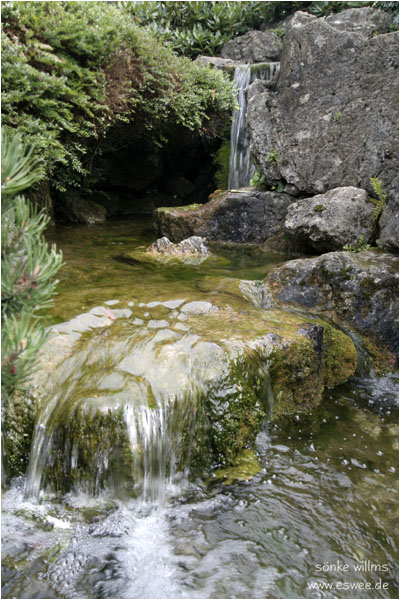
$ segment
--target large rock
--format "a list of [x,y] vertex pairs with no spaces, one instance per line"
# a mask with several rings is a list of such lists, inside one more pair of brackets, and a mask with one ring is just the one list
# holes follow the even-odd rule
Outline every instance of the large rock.
[[[201,291],[185,298],[165,295],[117,309],[108,303],[67,322],[51,327],[51,336],[42,349],[39,364],[31,380],[32,392],[40,401],[35,406],[38,412],[34,448],[46,448],[45,460],[32,461],[28,476],[27,491],[34,496],[46,481],[52,488],[67,491],[76,486],[95,494],[111,482],[114,486],[126,485],[129,492],[143,481],[143,463],[154,465],[148,477],[164,476],[163,464],[173,471],[184,466],[194,468],[214,463],[231,464],[241,450],[252,445],[262,428],[267,411],[273,408],[273,420],[308,412],[321,402],[323,389],[345,382],[356,369],[356,349],[349,337],[321,320],[318,324],[307,322],[304,316],[280,310],[264,310],[251,304],[242,294],[239,281],[226,279],[229,295],[214,295],[211,301],[204,301]],[[23,436],[24,431],[14,429],[15,435],[5,438],[7,456],[18,466],[28,444],[15,446],[15,436]],[[269,406],[268,391],[270,385],[274,390],[274,407]]]
[[243,63],[258,63],[279,60],[282,48],[282,41],[276,34],[271,31],[266,32],[260,31],[252,31],[235,38],[225,43],[221,50],[221,57],[225,59],[230,59],[235,61],[239,61]]
[[333,14],[326,17],[326,22],[337,29],[359,33],[364,36],[368,37],[372,37],[378,34],[387,33],[390,31],[391,23],[392,19],[390,13],[380,10],[376,10],[370,7],[363,7],[361,8],[355,8],[347,9],[337,14]]
[[310,259],[298,259],[285,263],[271,272],[266,279],[267,288],[277,302],[325,314],[330,312],[333,317],[345,322],[363,334],[370,337],[398,355],[398,261],[394,256],[378,251],[363,251],[358,253],[342,252],[334,252]]
[[[275,85],[257,87],[249,93],[247,119],[251,132],[252,152],[268,184],[283,180],[294,185],[303,193],[318,194],[340,186],[354,186],[364,188],[372,195],[371,177],[378,177],[388,195],[388,220],[392,229],[396,228],[395,217],[398,204],[398,143],[397,139],[398,125],[398,32],[368,38],[360,33],[338,29],[324,19],[316,19],[294,27],[287,34],[281,60],[280,74]],[[390,234],[383,233],[384,240]]]
[[374,205],[368,198],[367,193],[363,190],[353,187],[340,187],[323,194],[301,200],[290,205],[285,222],[285,235],[290,238],[298,250],[311,251],[320,253],[343,249],[346,244],[356,247],[358,243],[366,243],[372,240],[374,227],[373,226]]
[[106,219],[107,211],[105,207],[91,200],[82,198],[78,191],[73,190],[63,193],[59,193],[58,201],[55,207],[56,216],[58,220],[65,222],[73,223],[92,224],[104,222]]
[[282,229],[288,208],[293,199],[288,194],[259,191],[252,189],[242,189],[236,192],[230,191],[222,193],[204,205],[174,208],[161,208],[156,210],[156,224],[159,234],[177,242],[194,235],[206,238],[207,240],[240,243],[263,243]]

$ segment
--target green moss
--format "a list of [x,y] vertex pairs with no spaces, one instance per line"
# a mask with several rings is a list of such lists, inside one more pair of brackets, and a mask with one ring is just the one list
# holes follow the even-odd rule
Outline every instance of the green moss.
[[206,416],[210,424],[209,443],[213,455],[213,459],[220,464],[229,465],[233,464],[239,452],[253,444],[266,416],[263,394],[265,383],[260,375],[262,368],[261,360],[256,352],[249,352],[247,357],[232,361],[229,371],[224,379],[208,391],[205,401],[205,408]]
[[322,396],[323,386],[318,366],[319,361],[310,339],[301,337],[288,347],[281,349],[277,349],[272,353],[270,371],[274,400],[272,420],[277,421],[281,417],[289,413],[304,412],[319,404]]
[[323,337],[323,381],[325,387],[333,387],[347,381],[355,372],[357,365],[357,351],[351,338],[342,332],[330,326],[325,326]]
[[34,414],[35,402],[28,394],[24,394],[20,392],[15,392],[12,396],[7,399],[4,407],[3,422],[3,444],[5,459],[6,470],[9,477],[14,477],[23,474],[26,470],[28,462],[34,425]]
[[117,485],[121,481],[132,483],[132,468],[133,460],[125,423],[121,412],[94,410],[82,410],[79,406],[69,413],[67,406],[64,414],[59,415],[58,423],[53,435],[53,450],[44,473],[44,477],[48,484],[56,491],[70,491],[77,484],[86,488],[89,493],[95,495],[110,483]]
[[173,207],[160,207],[156,209],[156,212],[161,213],[159,214],[167,213],[171,211],[177,212],[175,211],[186,212],[194,210],[195,210],[202,206],[203,205],[194,203],[192,204],[183,206]]
[[357,362],[357,351],[351,339],[340,331],[324,323],[323,327],[322,352],[321,354],[311,339],[302,336],[289,346],[285,348],[275,350],[271,357],[271,365],[270,370],[274,401],[272,421],[276,422],[285,416],[308,412],[318,406],[322,398],[322,393],[325,387],[332,387],[345,382],[355,373]]
[[230,154],[230,140],[225,140],[222,144],[218,151],[215,153],[213,163],[217,170],[214,176],[215,182],[219,190],[224,190],[228,189],[229,170]]
[[316,206],[315,206],[313,210],[315,211],[313,212],[322,213],[325,209],[326,208],[322,205],[318,205]]
[[377,375],[380,376],[397,369],[397,361],[395,356],[388,350],[379,346],[371,339],[365,336],[361,336],[364,347],[368,354],[372,363],[372,367]]
[[261,466],[259,461],[255,452],[249,449],[242,449],[233,461],[232,466],[218,469],[213,473],[213,479],[224,479],[224,484],[229,485],[235,480],[242,480],[247,481],[261,471]]
[[363,296],[370,297],[377,292],[380,288],[379,284],[376,283],[373,277],[369,276],[367,276],[361,281],[360,285]]

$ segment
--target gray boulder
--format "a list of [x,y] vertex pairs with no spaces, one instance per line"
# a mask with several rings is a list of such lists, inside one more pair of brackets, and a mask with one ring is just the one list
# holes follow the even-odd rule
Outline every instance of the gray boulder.
[[251,31],[243,35],[235,38],[224,44],[220,53],[222,58],[237,61],[244,63],[258,63],[279,60],[282,48],[282,41],[276,34],[271,31],[264,32],[262,31]]
[[384,346],[394,353],[398,355],[398,260],[392,255],[375,250],[356,253],[345,252],[331,252],[316,258],[291,260],[274,269],[268,276],[265,283],[268,291],[277,302],[321,313],[328,314],[340,322],[347,322],[350,326]]
[[381,10],[376,10],[371,7],[355,8],[347,9],[337,14],[333,14],[326,17],[326,22],[334,28],[346,31],[356,32],[366,37],[372,37],[378,34],[387,33],[390,31],[391,21],[391,17],[389,13]]
[[330,191],[325,194],[318,195],[295,202],[289,206],[285,224],[285,234],[299,251],[315,251],[319,253],[341,250],[345,244],[356,246],[358,242],[367,243],[373,239],[373,221],[374,205],[368,198],[367,193],[363,190],[353,187],[341,187]]
[[157,209],[155,215],[157,229],[159,234],[177,242],[194,235],[203,237],[208,240],[238,243],[263,243],[282,230],[289,204],[293,201],[292,197],[283,193],[265,192],[247,188],[236,191],[229,191],[218,194],[215,198],[203,205],[195,205],[191,207],[163,208]]
[[[335,29],[324,19],[316,19],[288,30],[282,55],[280,73],[275,85],[258,87],[252,92],[251,85],[248,97],[247,120],[250,128],[252,152],[267,183],[272,184],[282,180],[311,195],[323,193],[331,189],[343,186],[354,186],[363,188],[372,195],[370,177],[378,177],[388,195],[388,204],[391,208],[386,211],[391,230],[398,226],[394,223],[398,193],[398,94],[397,90],[398,72],[398,33],[378,35],[370,39],[359,33]],[[384,232],[384,240],[390,234]]]
[[315,21],[317,17],[308,13],[301,11],[296,11],[296,13],[292,16],[287,25],[286,28],[287,31],[294,28],[300,27],[310,22]]

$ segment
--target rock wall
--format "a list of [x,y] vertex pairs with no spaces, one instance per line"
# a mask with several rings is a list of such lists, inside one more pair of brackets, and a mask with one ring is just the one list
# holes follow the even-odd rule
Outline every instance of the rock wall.
[[[381,11],[369,11],[366,15],[351,19],[336,15],[327,19],[299,19],[298,13],[293,17],[294,25],[288,29],[282,53],[280,74],[275,85],[257,83],[250,89],[247,116],[252,142],[252,152],[268,185],[283,181],[295,186],[304,194],[320,194],[337,187],[352,186],[363,188],[372,194],[371,177],[380,179],[388,196],[381,223],[380,245],[390,251],[397,247],[398,181],[398,33],[378,34],[370,38],[372,18],[380,19]],[[379,21],[374,31],[381,31],[383,26]]]

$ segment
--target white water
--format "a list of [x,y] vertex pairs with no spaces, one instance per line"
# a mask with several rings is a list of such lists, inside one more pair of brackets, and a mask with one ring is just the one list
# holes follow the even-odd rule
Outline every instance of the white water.
[[248,186],[254,170],[251,160],[250,145],[250,137],[247,125],[246,114],[247,106],[246,89],[255,79],[268,80],[272,79],[279,71],[280,62],[275,63],[271,63],[265,68],[252,72],[251,66],[246,64],[236,68],[234,73],[234,77],[238,90],[237,101],[239,105],[239,109],[234,115],[231,129],[230,146],[230,160],[228,186],[229,189],[235,189]]

